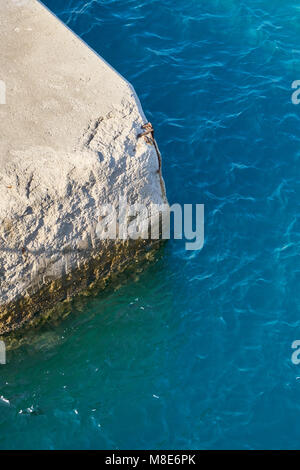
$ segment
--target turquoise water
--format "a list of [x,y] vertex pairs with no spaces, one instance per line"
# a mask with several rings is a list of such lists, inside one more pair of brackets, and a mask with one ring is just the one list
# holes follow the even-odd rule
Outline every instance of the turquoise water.
[[0,448],[69,449],[104,449],[181,448],[222,449],[299,448],[300,422],[300,367],[291,362],[291,342],[300,338],[300,208],[299,204],[300,108],[291,103],[291,83],[300,78],[300,9],[298,1],[266,0],[113,0],[69,1],[47,0],[46,4],[90,45],[134,84],[149,120],[154,124],[164,161],[164,172],[170,203],[205,203],[206,242],[202,252],[186,252],[182,241],[171,241],[159,255],[157,262],[116,290],[100,296],[60,324],[36,333],[34,342],[8,354],[9,363],[0,370]]

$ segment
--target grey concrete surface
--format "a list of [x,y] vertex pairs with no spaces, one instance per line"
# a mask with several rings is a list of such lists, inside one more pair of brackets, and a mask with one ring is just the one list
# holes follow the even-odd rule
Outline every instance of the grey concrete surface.
[[[2,102],[0,106],[0,333],[8,331],[26,323],[48,308],[52,301],[51,290],[56,292],[52,302],[63,301],[81,289],[77,286],[59,291],[59,282],[75,270],[79,279],[78,270],[101,253],[102,265],[107,248],[105,243],[100,244],[95,241],[95,227],[98,205],[108,203],[117,205],[120,194],[125,195],[130,203],[139,202],[148,206],[152,203],[163,204],[166,200],[162,176],[158,171],[156,150],[142,138],[138,139],[142,124],[146,122],[140,103],[131,85],[36,0],[1,0],[0,17],[0,91]],[[95,261],[92,267],[98,278],[102,275]],[[107,269],[103,275],[110,275]]]

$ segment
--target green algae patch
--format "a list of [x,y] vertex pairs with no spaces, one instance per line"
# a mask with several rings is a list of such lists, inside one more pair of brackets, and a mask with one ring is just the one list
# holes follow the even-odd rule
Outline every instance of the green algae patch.
[[159,240],[150,242],[146,240],[128,240],[115,243],[108,242],[102,251],[91,253],[90,258],[79,267],[61,278],[47,282],[36,290],[28,290],[26,295],[6,305],[0,307],[0,337],[4,338],[9,349],[19,343],[25,330],[36,329],[48,323],[56,323],[69,316],[73,309],[82,310],[88,298],[95,296],[109,287],[115,287],[126,278],[133,277],[145,269],[146,265],[154,261],[157,253],[163,242]]

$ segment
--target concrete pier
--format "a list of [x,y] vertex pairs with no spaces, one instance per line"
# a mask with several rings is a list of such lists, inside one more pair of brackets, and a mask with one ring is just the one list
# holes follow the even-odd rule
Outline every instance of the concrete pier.
[[1,4],[0,15],[0,290],[0,334],[9,332],[48,314],[56,304],[64,304],[74,297],[102,287],[112,275],[123,269],[144,251],[145,242],[109,242],[97,240],[95,233],[99,203],[118,205],[119,196],[125,194],[129,203],[158,204],[166,203],[163,180],[158,168],[156,149],[143,138],[137,138],[146,119],[132,86],[36,0],[7,0]]

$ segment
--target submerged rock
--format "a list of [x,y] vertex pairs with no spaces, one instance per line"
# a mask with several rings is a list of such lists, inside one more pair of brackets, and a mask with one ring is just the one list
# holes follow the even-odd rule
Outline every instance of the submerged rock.
[[130,204],[141,203],[148,207],[153,203],[158,204],[166,203],[164,186],[155,149],[147,139],[137,137],[146,121],[137,97],[131,85],[68,29],[43,6],[35,0],[18,1],[8,0],[0,8],[0,50],[1,54],[0,87],[0,228],[0,334],[6,333],[49,313],[57,303],[64,303],[79,294],[104,287],[109,278],[145,256],[148,240],[124,241],[98,240],[96,232],[99,205],[111,204],[117,207],[121,195],[125,196]]

